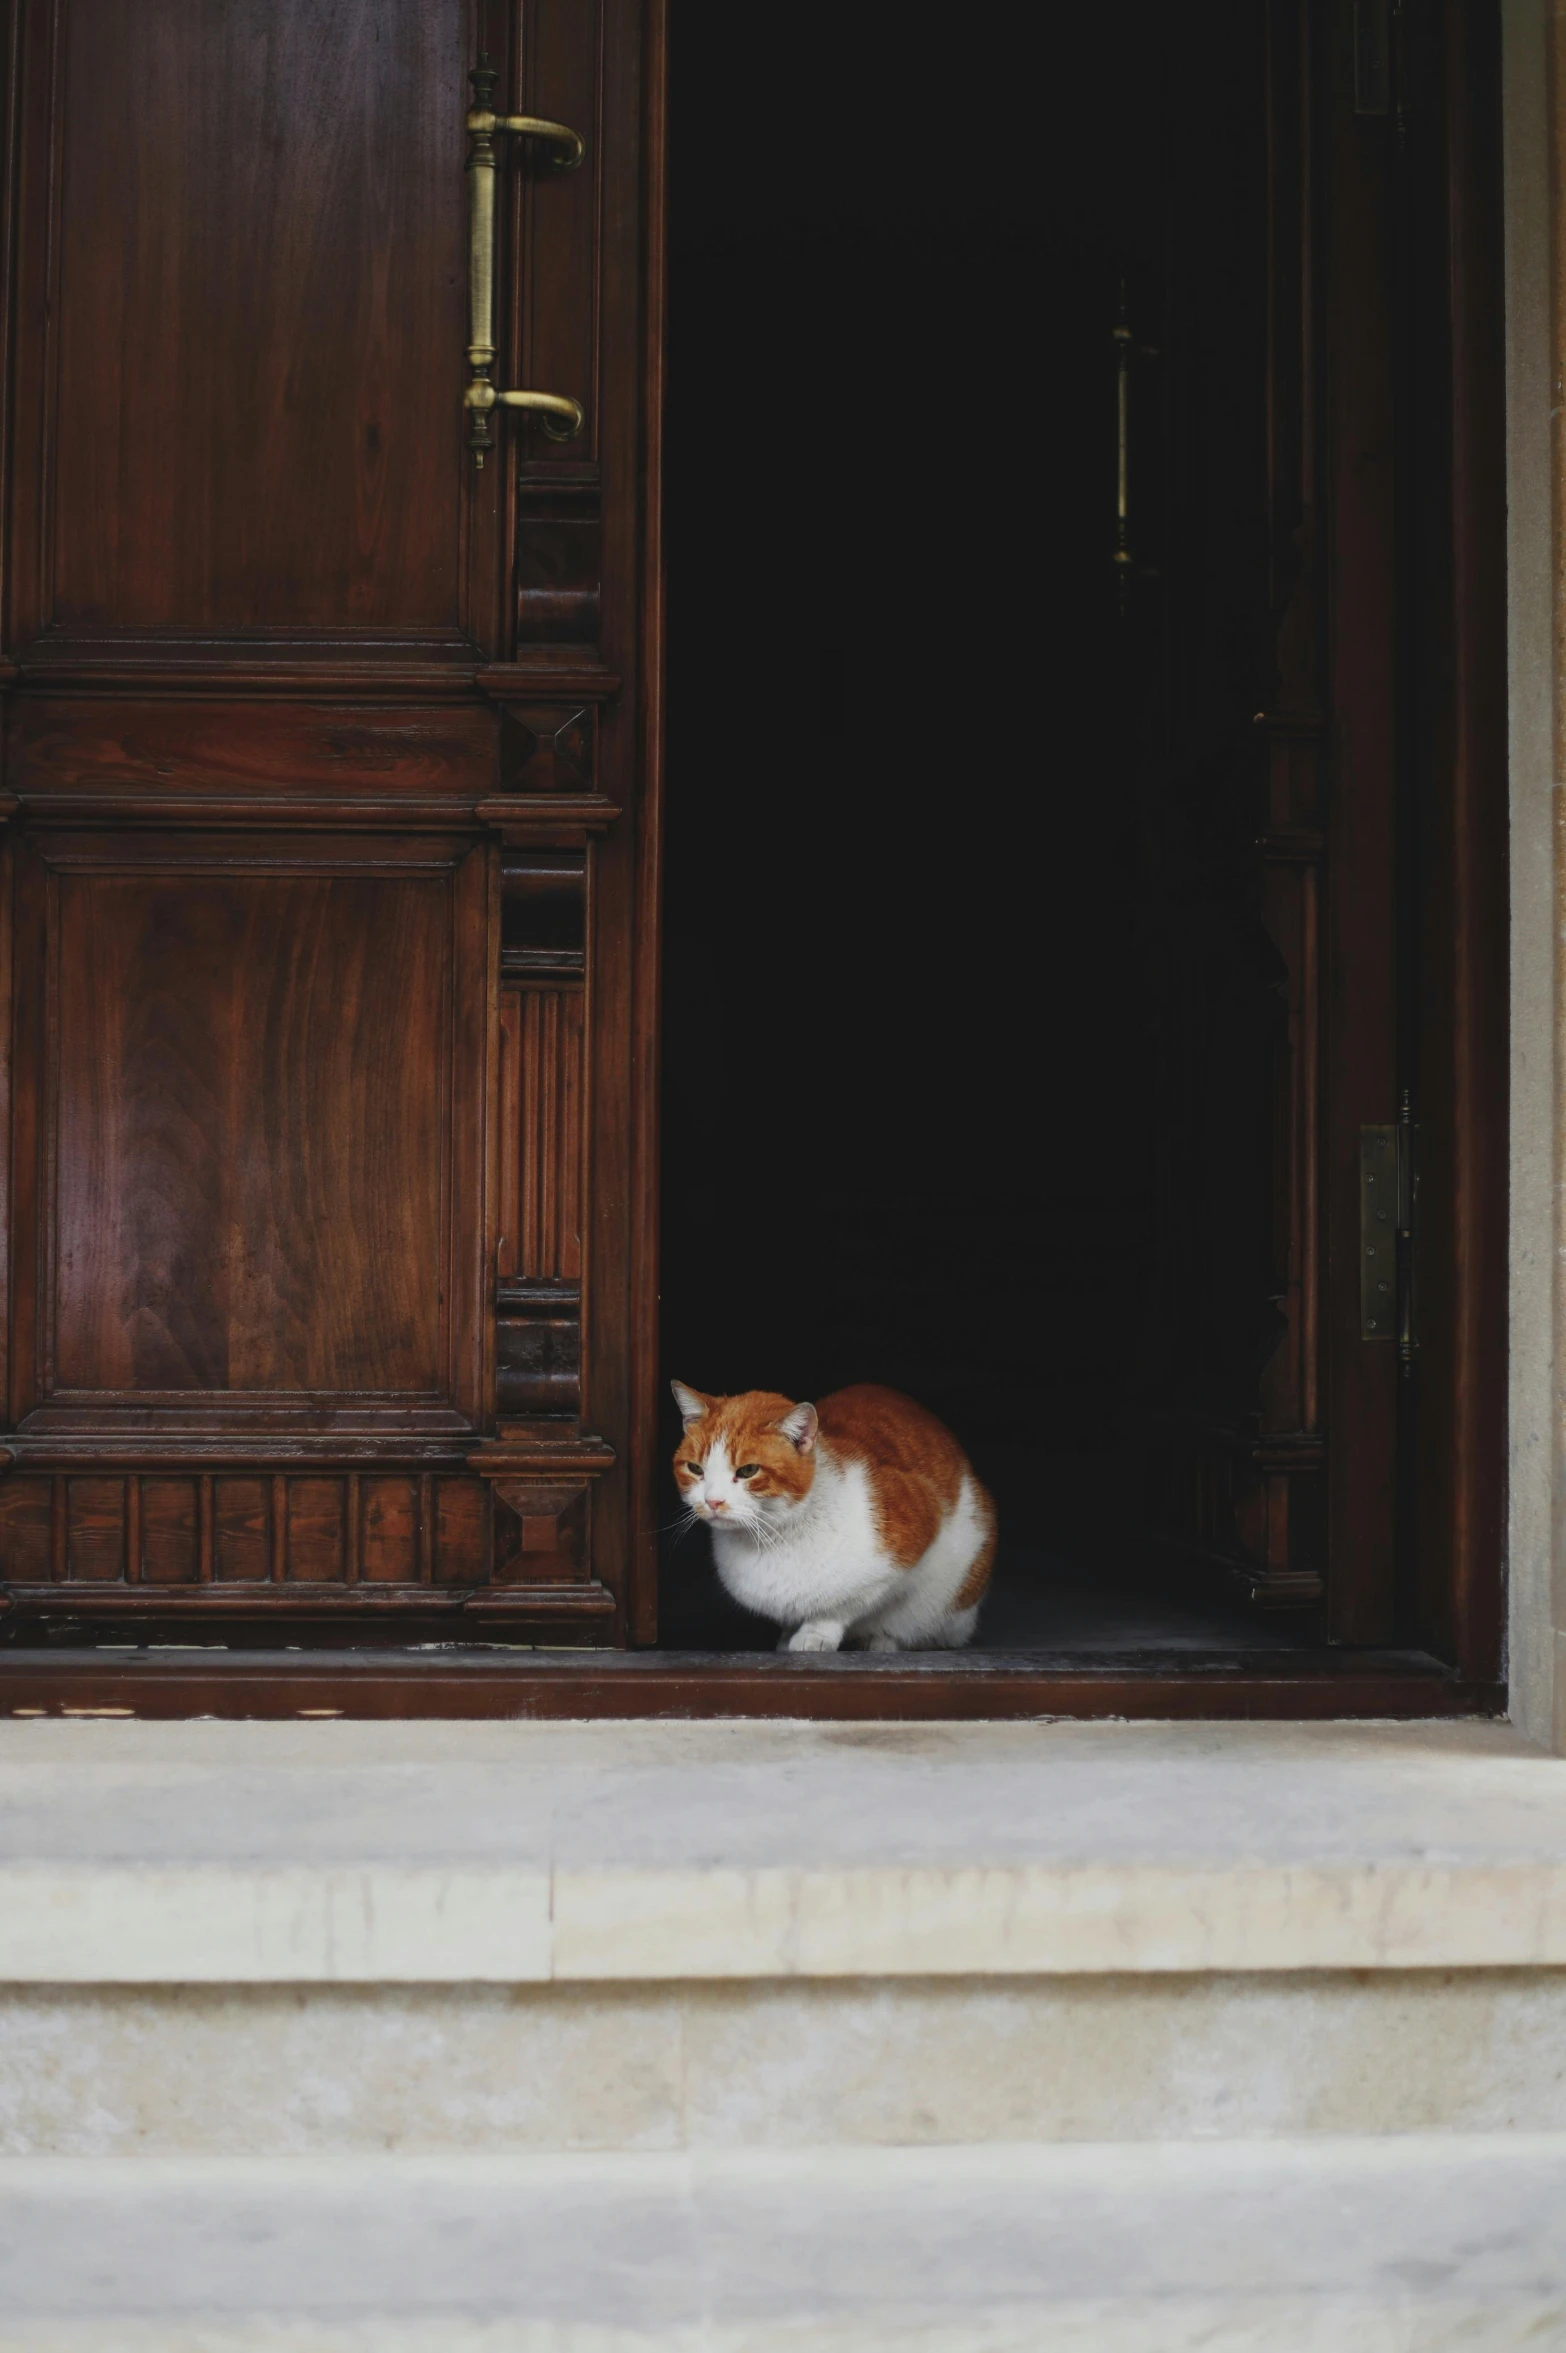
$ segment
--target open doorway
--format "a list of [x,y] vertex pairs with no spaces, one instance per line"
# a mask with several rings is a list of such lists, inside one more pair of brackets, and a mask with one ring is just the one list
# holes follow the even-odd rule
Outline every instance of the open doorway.
[[[14,1706],[801,1714],[1436,1712],[1497,1704],[1505,1457],[1507,949],[1498,0],[1216,0],[1201,11],[973,9],[939,22],[846,0],[767,16],[690,0],[397,0],[406,39],[365,13],[321,107],[317,0],[288,0],[220,43],[186,10],[150,51],[128,12],[27,0],[14,13],[4,572],[5,838],[0,863],[6,1416],[0,1496],[0,1700]],[[907,1388],[949,1420],[1001,1501],[1002,1574],[973,1653],[724,1659],[772,1636],[723,1616],[694,1545],[661,1564],[669,1379],[817,1396],[865,1376]],[[236,300],[227,220],[249,235],[263,300]]]
[[[685,0],[672,42],[663,1367],[713,1392],[760,1386],[809,1397],[867,1378],[908,1390],[950,1423],[998,1499],[1003,1541],[976,1646],[1066,1652],[1268,1651],[1436,1638],[1418,1547],[1419,1390],[1412,1248],[1415,1104],[1433,1052],[1425,936],[1443,809],[1409,788],[1431,725],[1416,690],[1451,628],[1429,570],[1451,559],[1423,479],[1442,437],[1407,385],[1449,327],[1412,225],[1440,195],[1438,55],[1400,55],[1384,8],[1125,5],[1043,16],[989,0],[933,34],[865,5],[808,5],[764,20]],[[722,1601],[698,1530],[663,1560],[660,1639],[680,1647],[769,1648],[775,1631]],[[1361,1281],[1360,1137],[1377,1126],[1404,1167],[1376,1292]]]

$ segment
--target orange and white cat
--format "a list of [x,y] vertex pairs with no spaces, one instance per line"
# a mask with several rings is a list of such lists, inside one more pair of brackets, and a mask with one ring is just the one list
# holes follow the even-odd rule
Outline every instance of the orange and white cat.
[[762,1391],[713,1398],[676,1381],[671,1385],[685,1425],[673,1465],[683,1501],[711,1530],[715,1563],[723,1585],[745,1607],[782,1623],[781,1649],[830,1652],[847,1643],[875,1650],[961,1646],[970,1641],[990,1574],[996,1535],[995,1507],[955,1439],[933,1415],[893,1390],[871,1385],[847,1387],[814,1406]]

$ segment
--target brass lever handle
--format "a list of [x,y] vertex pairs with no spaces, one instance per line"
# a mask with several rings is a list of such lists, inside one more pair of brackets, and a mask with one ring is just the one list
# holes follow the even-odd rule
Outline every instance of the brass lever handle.
[[464,396],[464,404],[475,416],[482,417],[497,407],[506,407],[539,414],[544,420],[544,429],[551,439],[568,440],[580,432],[585,420],[582,405],[570,397],[529,390],[498,390],[485,379],[477,379],[468,386]]
[[[574,169],[581,163],[585,152],[585,144],[580,134],[568,126],[542,118],[522,114],[503,117],[477,107],[467,114],[465,125],[470,134],[491,138],[497,132],[534,137],[563,151],[556,159],[561,169]],[[493,71],[482,67],[479,71]]]
[[493,442],[489,419],[495,407],[510,407],[542,415],[549,438],[565,441],[580,432],[585,416],[579,403],[565,396],[524,390],[504,391],[495,388],[490,374],[496,358],[493,317],[494,308],[496,135],[504,133],[535,138],[556,149],[560,168],[574,169],[585,153],[583,138],[568,126],[528,115],[498,116],[489,106],[497,76],[484,57],[470,75],[475,102],[465,119],[471,142],[466,166],[470,182],[470,335],[467,355],[471,374],[463,399],[469,420],[468,445],[480,469]]

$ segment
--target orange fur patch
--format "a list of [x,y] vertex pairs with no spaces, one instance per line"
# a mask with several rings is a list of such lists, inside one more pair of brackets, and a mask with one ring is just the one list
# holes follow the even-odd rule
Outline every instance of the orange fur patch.
[[802,1454],[776,1425],[792,1410],[794,1401],[775,1393],[749,1392],[730,1397],[712,1397],[693,1391],[704,1407],[703,1419],[686,1429],[674,1458],[677,1476],[684,1465],[699,1466],[717,1441],[724,1442],[732,1469],[754,1462],[759,1466],[756,1477],[745,1484],[756,1496],[783,1493],[797,1499],[808,1493],[814,1477],[814,1456]]
[[990,1583],[998,1532],[997,1516],[993,1500],[986,1489],[975,1479],[973,1483],[978,1503],[986,1525],[986,1537],[953,1601],[953,1610],[961,1610],[976,1606],[983,1598]]
[[888,1388],[863,1383],[832,1394],[819,1405],[821,1437],[837,1459],[857,1459],[867,1465],[879,1534],[890,1556],[900,1567],[912,1568],[928,1549],[957,1500],[967,1464],[963,1450],[942,1423],[915,1402]]

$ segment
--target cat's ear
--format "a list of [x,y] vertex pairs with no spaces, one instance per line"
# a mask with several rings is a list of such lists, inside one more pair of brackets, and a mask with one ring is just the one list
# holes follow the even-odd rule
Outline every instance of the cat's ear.
[[811,1402],[795,1405],[776,1425],[802,1455],[811,1453],[815,1446],[819,1426],[817,1410]]
[[686,1428],[703,1419],[713,1400],[675,1380],[671,1380],[671,1389]]

